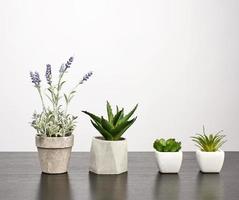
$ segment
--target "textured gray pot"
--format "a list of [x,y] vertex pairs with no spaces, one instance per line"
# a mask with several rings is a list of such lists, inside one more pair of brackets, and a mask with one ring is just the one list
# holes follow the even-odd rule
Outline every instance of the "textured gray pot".
[[66,173],[67,171],[71,153],[71,151],[73,144],[74,140],[74,136],[72,134],[71,136],[65,137],[44,137],[36,136],[36,146],[37,146],[40,163],[41,168],[43,173],[53,174],[57,174]]
[[92,140],[90,156],[90,171],[97,174],[119,174],[123,173],[127,171],[128,160],[127,143],[127,142],[123,137],[122,140],[116,141],[109,141],[105,140],[101,137],[94,137]]

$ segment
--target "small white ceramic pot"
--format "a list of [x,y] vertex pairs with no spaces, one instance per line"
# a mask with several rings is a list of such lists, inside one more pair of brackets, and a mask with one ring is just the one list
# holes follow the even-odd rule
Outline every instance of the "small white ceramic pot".
[[198,150],[197,149],[196,154],[197,161],[199,165],[201,171],[205,173],[218,173],[221,171],[224,161],[225,153],[221,150],[220,150],[216,152],[204,152],[200,150]]
[[161,152],[155,151],[155,155],[157,162],[159,170],[162,173],[178,173],[180,170],[182,162],[183,156],[183,155],[182,151],[176,152]]
[[123,138],[121,140],[115,141],[108,141],[106,140],[102,137],[93,137],[91,146],[90,157],[90,166],[89,170],[94,173],[99,174],[119,174],[123,173],[127,171],[128,159],[127,145],[127,141]]
[[36,136],[35,141],[36,139],[36,146],[37,146],[40,163],[41,168],[43,173],[52,174],[59,174],[66,173],[68,168],[71,152],[74,140],[74,136],[72,134],[71,136],[65,137],[46,137]]

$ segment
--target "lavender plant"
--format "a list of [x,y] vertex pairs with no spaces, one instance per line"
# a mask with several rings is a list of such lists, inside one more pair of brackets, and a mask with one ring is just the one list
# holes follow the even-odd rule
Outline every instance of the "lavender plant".
[[[64,80],[64,76],[68,71],[71,66],[74,59],[71,56],[67,61],[67,62],[61,65],[59,72],[59,76],[56,84],[53,84],[52,75],[51,65],[49,64],[46,65],[46,71],[45,76],[47,84],[46,90],[42,89],[40,76],[38,72],[30,72],[30,76],[33,83],[39,94],[41,101],[42,105],[42,109],[41,113],[33,113],[33,120],[31,123],[32,127],[36,129],[37,135],[41,136],[52,137],[61,137],[70,136],[75,129],[77,116],[74,116],[68,113],[68,108],[69,104],[73,98],[79,86],[85,82],[92,76],[93,72],[88,72],[75,86],[69,93],[63,93],[62,91],[63,85],[67,82]],[[50,106],[46,106],[46,98],[50,104]],[[62,99],[64,99],[64,104],[63,106]]]

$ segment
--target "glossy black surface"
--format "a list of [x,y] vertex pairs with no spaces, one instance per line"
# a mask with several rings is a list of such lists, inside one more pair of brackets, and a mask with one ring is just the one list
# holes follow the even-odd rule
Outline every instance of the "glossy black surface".
[[0,153],[0,200],[69,200],[73,199],[82,200],[122,200],[126,199],[131,200],[198,200],[220,200],[224,199],[231,200],[239,200],[239,153],[235,152],[227,152],[223,169],[220,174],[203,174],[199,172],[194,153],[185,153],[181,172],[178,174],[162,174],[158,173],[156,164],[153,153],[129,153],[129,172],[121,175],[109,175],[111,176],[96,175],[88,172],[89,153],[73,153],[72,155],[69,173],[60,175],[51,175],[41,174],[39,166],[37,153]]

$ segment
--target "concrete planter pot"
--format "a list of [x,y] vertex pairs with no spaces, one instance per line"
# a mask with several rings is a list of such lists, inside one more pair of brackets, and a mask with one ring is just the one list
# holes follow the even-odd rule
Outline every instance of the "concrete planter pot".
[[155,155],[157,162],[159,170],[162,173],[178,173],[180,170],[182,162],[183,156],[183,155],[182,151],[176,152],[161,152],[155,151]]
[[128,160],[127,143],[127,142],[123,137],[122,140],[116,141],[109,141],[105,140],[101,137],[94,137],[92,140],[90,155],[90,166],[89,170],[94,173],[99,174],[119,174],[123,173],[127,171]]
[[67,171],[71,153],[72,148],[74,140],[74,136],[72,134],[71,136],[65,137],[44,137],[36,136],[35,139],[39,157],[40,163],[41,168],[43,173],[52,174],[59,174],[66,173]]
[[205,152],[198,150],[196,152],[196,156],[198,164],[200,168],[200,171],[204,173],[218,173],[221,171],[224,161],[225,153],[221,150],[220,150],[216,152]]

